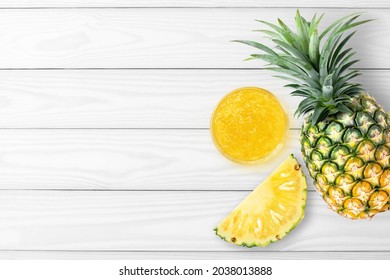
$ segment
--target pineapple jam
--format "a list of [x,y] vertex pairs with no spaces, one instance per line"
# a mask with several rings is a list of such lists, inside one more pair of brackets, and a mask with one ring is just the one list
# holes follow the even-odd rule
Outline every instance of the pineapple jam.
[[211,118],[211,134],[214,142],[219,151],[227,158],[238,163],[249,164],[260,162],[276,153],[282,146],[288,127],[288,119],[281,105],[274,95],[266,90],[254,87],[246,87],[234,90],[225,96],[218,104]]

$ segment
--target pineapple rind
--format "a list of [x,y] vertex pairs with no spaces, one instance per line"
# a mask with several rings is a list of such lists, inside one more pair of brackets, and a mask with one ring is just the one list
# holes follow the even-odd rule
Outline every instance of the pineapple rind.
[[[314,184],[330,208],[342,216],[354,219],[360,219],[371,218],[377,214],[388,210],[390,206],[390,187],[385,178],[383,179],[384,185],[379,182],[381,175],[388,171],[390,167],[390,157],[389,153],[390,141],[385,134],[390,128],[390,116],[368,93],[363,93],[352,100],[354,113],[349,115],[343,113],[329,117],[314,127],[307,118],[304,123],[301,132],[301,151],[310,174],[314,180]],[[329,146],[322,147],[323,151],[331,150],[330,154],[322,153],[322,159],[318,161],[318,156],[313,159],[313,151],[318,151],[317,146],[318,141],[329,134],[329,127],[335,120],[344,126],[333,139]],[[339,146],[348,147],[350,153],[346,155],[345,153],[336,158],[331,157],[333,151]],[[368,183],[371,188],[361,192],[354,191],[354,187],[361,188],[361,182]],[[338,177],[340,182],[335,182]]]

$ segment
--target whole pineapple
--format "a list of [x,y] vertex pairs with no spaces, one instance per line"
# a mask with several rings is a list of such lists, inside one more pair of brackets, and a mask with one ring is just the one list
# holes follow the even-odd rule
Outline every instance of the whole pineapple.
[[390,118],[383,108],[357,84],[349,81],[360,73],[349,68],[358,61],[352,59],[354,53],[351,48],[345,48],[346,44],[355,32],[345,33],[353,28],[368,21],[356,21],[360,14],[350,14],[336,21],[319,34],[317,29],[323,15],[317,19],[316,14],[309,23],[297,10],[295,19],[296,23],[296,34],[278,18],[278,25],[261,21],[272,30],[259,30],[267,35],[277,47],[272,49],[262,44],[251,41],[237,41],[260,49],[264,53],[251,55],[251,59],[261,59],[269,63],[269,69],[280,73],[279,77],[289,81],[286,87],[293,88],[292,95],[304,98],[297,109],[296,115],[308,115],[301,130],[300,142],[304,160],[316,187],[330,207],[340,215],[353,219],[366,219],[389,209],[390,201]]

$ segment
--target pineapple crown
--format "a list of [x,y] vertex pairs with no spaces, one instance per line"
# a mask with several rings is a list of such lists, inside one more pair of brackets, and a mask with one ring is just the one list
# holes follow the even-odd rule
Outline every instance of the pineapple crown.
[[359,61],[352,59],[355,53],[351,48],[345,48],[346,44],[356,31],[345,36],[345,32],[371,20],[356,21],[361,14],[357,13],[348,15],[337,20],[319,34],[318,27],[323,15],[323,13],[318,19],[316,13],[310,22],[301,16],[298,9],[295,16],[296,28],[295,34],[282,20],[278,19],[278,25],[259,20],[258,21],[268,26],[272,30],[255,30],[265,34],[277,47],[272,49],[263,44],[257,42],[244,40],[233,40],[262,50],[263,54],[253,54],[246,60],[261,59],[268,62],[267,69],[280,73],[277,77],[287,80],[291,82],[285,86],[293,89],[291,95],[304,97],[294,115],[301,116],[312,112],[311,123],[316,124],[330,115],[340,112],[352,113],[350,106],[352,97],[359,94],[363,90],[360,84],[350,83],[351,79],[359,75],[358,70],[351,70],[350,67]]

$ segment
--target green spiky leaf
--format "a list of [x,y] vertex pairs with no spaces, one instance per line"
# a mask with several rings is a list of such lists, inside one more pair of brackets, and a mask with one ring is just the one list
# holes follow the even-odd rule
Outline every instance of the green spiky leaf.
[[309,44],[309,56],[310,60],[314,66],[317,70],[318,72],[318,64],[320,52],[319,51],[319,46],[320,42],[318,37],[318,33],[317,30],[315,30],[310,37]]
[[263,51],[269,54],[274,56],[278,56],[279,55],[270,48],[260,43],[254,41],[244,40],[234,40],[231,42],[237,42],[241,43],[254,47]]
[[252,59],[261,59],[268,63],[267,69],[283,75],[274,76],[289,81],[286,87],[293,89],[290,95],[304,97],[295,114],[299,116],[311,113],[311,121],[314,125],[322,121],[329,115],[339,112],[349,112],[350,108],[351,97],[360,93],[362,89],[360,84],[352,83],[351,80],[359,75],[359,71],[350,69],[358,60],[352,58],[356,53],[346,46],[356,31],[355,28],[372,20],[358,20],[362,13],[355,13],[347,15],[335,21],[320,33],[318,29],[324,14],[319,17],[315,14],[310,21],[306,20],[297,9],[295,17],[295,31],[279,18],[275,24],[260,20],[257,21],[269,28],[258,30],[269,37],[274,46],[268,46],[262,43],[245,40],[235,40],[239,42],[254,47],[264,53],[250,55]]

